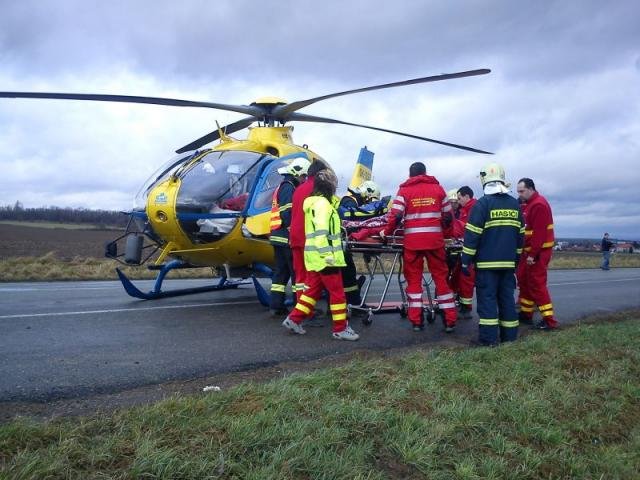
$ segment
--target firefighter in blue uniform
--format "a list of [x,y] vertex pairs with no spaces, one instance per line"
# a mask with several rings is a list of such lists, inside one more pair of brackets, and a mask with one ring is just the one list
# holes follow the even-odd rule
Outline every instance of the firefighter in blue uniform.
[[[343,196],[339,203],[338,212],[341,220],[352,221],[363,221],[378,216],[384,215],[387,211],[387,202],[380,201],[380,190],[378,186],[375,182],[369,180],[364,182],[354,189],[349,189],[350,194]],[[342,270],[342,275],[347,304],[356,306],[362,303],[360,292],[364,278],[363,276],[359,282],[356,277],[357,273],[352,254],[348,251],[345,251],[345,258],[346,266]]]
[[293,192],[306,176],[310,163],[306,158],[296,158],[287,165],[280,167],[278,171],[284,178],[273,194],[270,221],[270,243],[274,246],[275,268],[272,279],[270,305],[271,314],[280,316],[288,313],[285,304],[285,288],[290,279],[295,279],[291,249],[289,245],[289,229],[291,221],[291,212]]
[[465,228],[461,262],[462,273],[469,276],[469,264],[475,263],[476,279],[477,310],[479,317],[479,344],[486,346],[495,346],[499,342],[516,341],[518,332],[518,316],[516,312],[514,296],[515,286],[515,271],[522,249],[524,233],[524,220],[517,200],[509,195],[503,167],[496,163],[490,163],[480,173],[484,194],[475,204]]

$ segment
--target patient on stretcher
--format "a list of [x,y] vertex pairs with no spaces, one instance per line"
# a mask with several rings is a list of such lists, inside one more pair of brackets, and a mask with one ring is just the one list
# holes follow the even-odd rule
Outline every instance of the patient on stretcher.
[[357,207],[358,215],[356,216],[352,214],[354,212],[340,212],[343,219],[342,225],[345,229],[350,240],[363,241],[376,235],[387,223],[386,215],[390,197],[385,197],[381,200],[377,200]]

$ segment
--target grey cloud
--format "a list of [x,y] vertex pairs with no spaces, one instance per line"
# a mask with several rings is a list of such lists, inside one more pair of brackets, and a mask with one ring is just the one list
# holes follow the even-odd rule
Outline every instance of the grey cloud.
[[[640,125],[639,3],[630,0],[605,4],[596,1],[472,2],[293,1],[264,2],[238,1],[133,2],[0,0],[0,90],[57,90],[152,95],[247,104],[259,95],[280,95],[291,101],[350,88],[438,73],[484,67],[492,68],[492,75],[343,97],[307,107],[304,112],[390,128],[494,151],[491,158],[374,132],[328,125],[296,124],[295,138],[335,163],[341,178],[348,179],[359,147],[366,144],[377,153],[374,173],[386,192],[395,192],[411,162],[423,159],[447,189],[467,184],[480,193],[477,171],[487,161],[502,161],[511,180],[530,175],[553,204],[558,232],[598,232],[610,222],[629,234],[640,230],[640,220],[629,207],[628,192],[637,190]],[[127,110],[76,103],[0,100],[0,105],[0,162],[10,184],[0,194],[0,204],[13,203],[20,194],[23,201],[94,202],[99,198],[125,209],[140,184],[176,148],[212,129],[215,119],[228,124],[239,117],[225,112],[138,106]],[[85,171],[77,167],[90,157]]]
[[103,68],[122,63],[142,71],[174,75],[183,79],[230,78],[240,69],[246,78],[255,81],[266,75],[276,77],[282,74],[282,66],[297,69],[297,77],[339,78],[348,84],[353,77],[385,81],[399,73],[424,74],[436,69],[480,65],[485,59],[504,60],[505,75],[522,79],[548,78],[550,70],[559,76],[575,73],[583,74],[619,62],[621,57],[632,52],[640,37],[635,23],[640,9],[635,2],[617,2],[605,5],[597,1],[574,2],[548,1],[523,3],[502,1],[449,3],[410,1],[399,5],[386,2],[323,2],[322,7],[310,0],[273,2],[259,7],[252,1],[221,2],[189,1],[179,3],[159,2],[107,2],[74,0],[63,2],[6,2],[0,22],[2,58],[19,71],[48,73]]

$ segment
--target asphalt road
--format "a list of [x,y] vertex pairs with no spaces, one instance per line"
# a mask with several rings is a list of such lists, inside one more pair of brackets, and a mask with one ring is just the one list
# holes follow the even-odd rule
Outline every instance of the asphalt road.
[[[57,282],[53,283],[0,283],[0,402],[17,401],[48,401],[122,391],[140,386],[196,378],[219,373],[238,371],[290,361],[304,361],[361,349],[385,349],[454,339],[465,343],[477,333],[477,320],[460,321],[457,331],[451,335],[444,334],[440,323],[436,322],[421,333],[412,332],[407,321],[396,314],[378,314],[370,327],[363,327],[358,321],[351,323],[362,336],[359,342],[342,342],[331,339],[329,326],[308,329],[305,336],[290,335],[280,325],[281,319],[273,318],[257,303],[253,287],[150,301],[137,300],[127,296],[118,282]],[[566,325],[592,313],[611,312],[640,306],[640,269],[616,269],[606,272],[595,270],[550,271],[549,283],[557,316]],[[166,281],[166,288],[202,285],[202,280]],[[143,290],[152,288],[152,281],[140,281],[136,284]],[[389,295],[388,300],[398,299],[397,293]],[[377,283],[374,293],[381,290]]]

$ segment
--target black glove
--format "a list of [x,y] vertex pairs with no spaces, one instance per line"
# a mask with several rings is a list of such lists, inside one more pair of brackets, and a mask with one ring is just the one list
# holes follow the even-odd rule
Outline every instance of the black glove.
[[469,277],[471,274],[469,268],[469,267],[470,266],[462,264],[464,265],[461,265],[461,271],[463,275]]

